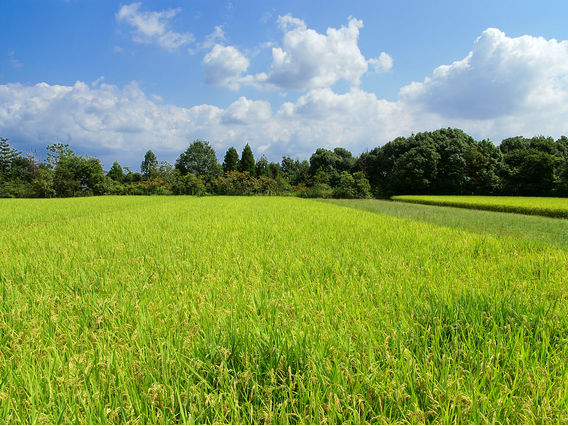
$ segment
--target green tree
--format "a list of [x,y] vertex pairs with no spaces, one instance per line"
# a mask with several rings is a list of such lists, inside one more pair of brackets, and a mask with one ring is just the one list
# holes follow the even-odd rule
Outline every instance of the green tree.
[[351,152],[344,148],[336,147],[333,152],[339,157],[339,161],[337,162],[336,167],[338,172],[344,172],[342,171],[352,172],[357,160],[353,157]]
[[200,178],[190,173],[183,175],[177,169],[173,171],[176,175],[176,179],[174,184],[172,188],[173,193],[177,195],[197,195],[201,196],[206,194],[206,189],[204,181]]
[[370,185],[363,172],[358,172],[351,174],[346,171],[341,172],[338,185],[333,190],[333,198],[346,198],[350,199],[357,198],[370,198]]
[[281,174],[282,174],[280,163],[270,162],[268,168],[269,177],[274,178],[272,179],[282,178]]
[[561,136],[556,142],[558,152],[560,156],[567,160],[568,160],[568,137],[566,136]]
[[8,143],[8,138],[0,138],[0,175],[4,175],[9,171],[12,161],[22,153],[10,147]]
[[424,143],[433,145],[440,158],[437,163],[437,171],[435,180],[432,183],[430,191],[433,193],[444,194],[463,194],[466,189],[468,181],[466,173],[466,163],[465,154],[470,146],[475,145],[475,140],[460,129],[447,128],[429,132],[420,133],[415,136],[420,145]]
[[208,142],[199,140],[195,140],[176,160],[175,167],[183,175],[190,173],[196,176],[202,176],[208,183],[221,174],[221,168],[217,160],[215,152]]
[[309,179],[309,171],[310,167],[308,161],[306,160],[301,161],[292,159],[291,157],[283,156],[280,168],[281,172],[285,179],[292,185],[307,184]]
[[39,164],[37,170],[33,179],[31,183],[33,191],[33,196],[43,198],[51,198],[56,196],[54,185],[54,170],[47,164]]
[[[91,195],[102,195],[105,191],[105,175],[101,164],[99,160],[95,158],[85,157],[75,155],[71,149],[65,144],[55,144],[48,146],[49,153],[48,156],[49,168],[53,170],[53,188],[57,197],[69,197]],[[37,187],[43,191],[48,192],[44,182],[38,182]]]
[[539,196],[548,195],[552,195],[557,185],[557,181],[561,173],[562,159],[557,156],[531,148],[525,150],[521,149],[511,151],[504,155],[504,192],[514,195]]
[[502,155],[498,147],[488,140],[483,140],[469,146],[464,155],[466,163],[465,170],[466,180],[466,191],[471,194],[484,195],[496,194],[500,192],[501,186],[500,172],[502,165]]
[[115,161],[109,170],[107,174],[108,177],[117,182],[122,183],[123,183],[125,179],[125,175],[123,170],[119,163]]
[[255,176],[255,162],[253,153],[251,147],[247,143],[243,150],[241,155],[241,159],[239,165],[239,171],[244,172],[249,172],[250,176]]
[[422,144],[409,150],[396,159],[393,167],[392,178],[392,188],[395,194],[426,194],[430,192],[431,187],[437,176],[437,166],[440,156],[436,151],[434,146],[427,144]]
[[234,147],[230,147],[226,152],[224,159],[223,166],[223,172],[226,173],[232,171],[237,171],[239,167],[239,156],[237,151]]
[[356,198],[371,198],[371,189],[370,184],[368,180],[365,176],[361,171],[353,173],[354,185],[354,192]]
[[47,146],[48,155],[47,156],[47,162],[49,166],[54,170],[60,159],[66,157],[74,155],[73,151],[70,149],[68,144],[56,143]]
[[265,156],[263,154],[256,164],[256,173],[258,177],[264,176],[266,177],[270,177],[270,172],[269,168],[270,164]]
[[145,155],[140,167],[141,173],[145,179],[151,179],[157,176],[158,172],[158,161],[156,155],[150,150],[148,150]]

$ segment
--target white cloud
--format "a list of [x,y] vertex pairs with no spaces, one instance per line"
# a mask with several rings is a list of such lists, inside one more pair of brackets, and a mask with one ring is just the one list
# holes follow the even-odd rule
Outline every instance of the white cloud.
[[420,83],[416,82],[401,88],[399,98],[408,104],[422,107],[425,111],[439,114],[443,117],[476,120],[487,120],[502,117],[517,117],[528,113],[533,114],[544,109],[554,115],[568,105],[568,41],[549,40],[539,37],[525,36],[514,38],[508,37],[498,29],[491,28],[484,31],[474,44],[472,51],[463,59],[448,65],[443,65],[435,69],[432,76]]
[[210,105],[198,105],[188,108],[164,104],[147,96],[134,82],[122,88],[100,82],[94,86],[79,82],[72,86],[51,85],[44,83],[28,86],[20,84],[0,85],[0,135],[41,147],[59,140],[70,143],[72,148],[102,158],[108,166],[116,159],[136,167],[147,149],[166,156],[166,160],[173,161],[192,139],[201,138],[210,140],[220,157],[230,145],[240,146],[247,140],[257,153],[264,152],[277,161],[281,155],[308,156],[316,146],[346,146],[356,152],[382,143],[395,134],[390,123],[402,123],[396,104],[378,100],[375,95],[356,89],[340,96],[327,89],[318,89],[309,92],[295,103],[286,103],[274,114],[268,102],[240,97],[225,109]]
[[122,6],[116,14],[117,21],[126,23],[133,27],[133,41],[140,43],[156,44],[167,50],[171,51],[179,47],[192,42],[195,37],[190,33],[180,33],[176,32],[171,29],[171,20],[179,13],[180,9],[168,9],[160,12],[152,11],[140,11],[141,3],[137,2]]
[[369,59],[368,63],[373,66],[374,70],[378,73],[387,72],[393,69],[393,58],[389,54],[385,52],[381,52],[377,58]]
[[306,158],[318,147],[332,148],[339,146],[345,147],[356,153],[378,146],[395,137],[411,130],[411,118],[407,116],[398,103],[378,99],[374,93],[366,92],[358,88],[353,88],[345,94],[337,94],[328,88],[313,89],[298,99],[295,103],[287,102],[282,105],[275,118],[279,122],[281,134],[280,139],[287,142],[287,150],[291,153],[297,153]]
[[205,80],[207,84],[218,86],[226,86],[234,90],[238,89],[241,75],[249,68],[249,60],[236,48],[232,46],[224,46],[216,44],[210,52],[205,55],[202,64],[205,74]]
[[[31,86],[16,84],[0,85],[0,136],[43,147],[58,140],[69,142],[73,148],[99,156],[109,165],[116,159],[137,167],[146,149],[153,149],[161,158],[172,162],[191,140],[198,138],[209,140],[221,158],[228,146],[242,146],[246,140],[256,153],[265,152],[271,160],[278,160],[282,154],[306,158],[318,147],[344,146],[356,154],[383,144],[397,136],[444,127],[458,127],[478,138],[490,138],[497,142],[506,136],[543,134],[558,137],[567,132],[568,100],[568,61],[567,42],[530,37],[509,38],[497,30],[486,30],[475,43],[474,48],[463,60],[436,69],[432,77],[401,89],[399,100],[391,103],[354,85],[344,94],[335,93],[330,87],[311,88],[296,100],[272,109],[268,102],[240,96],[226,108],[209,105],[197,105],[187,108],[166,104],[158,97],[146,94],[134,83],[120,88],[100,80],[91,85],[79,82],[72,86],[61,86],[42,83]],[[204,67],[210,66],[208,75],[213,83],[228,85],[241,83],[249,61],[234,48],[215,45]],[[300,25],[289,18],[286,25]],[[484,108],[492,110],[491,116]]]
[[222,26],[215,26],[215,27],[214,31],[206,36],[204,41],[200,43],[200,47],[206,49],[208,49],[212,47],[219,42],[222,42],[226,40],[226,39]]
[[328,28],[325,35],[307,27],[303,21],[290,15],[278,17],[278,23],[284,31],[283,43],[282,47],[272,47],[272,64],[267,72],[247,76],[243,79],[243,83],[267,88],[302,90],[321,87],[328,87],[340,80],[345,80],[354,85],[358,85],[361,77],[368,69],[367,61],[359,50],[358,43],[359,30],[363,25],[362,21],[352,18],[348,21],[348,25],[338,29]]
[[243,96],[241,96],[238,100],[232,103],[224,112],[221,120],[223,124],[238,124],[242,125],[247,124],[253,124],[268,120],[270,120],[272,116],[271,107],[269,103],[265,101],[256,101],[250,100]]
[[0,134],[5,134],[13,140],[22,140],[42,146],[60,140],[68,142],[75,148],[86,150],[93,155],[103,152],[114,152],[118,158],[128,157],[130,153],[137,154],[150,148],[160,151],[180,150],[187,141],[188,135],[208,131],[208,126],[218,117],[222,110],[214,106],[201,105],[190,108],[183,108],[171,105],[158,105],[149,99],[137,85],[132,83],[121,89],[116,86],[100,83],[95,86],[90,86],[82,82],[78,82],[71,86],[50,85],[45,83],[28,86],[17,84],[0,85]]

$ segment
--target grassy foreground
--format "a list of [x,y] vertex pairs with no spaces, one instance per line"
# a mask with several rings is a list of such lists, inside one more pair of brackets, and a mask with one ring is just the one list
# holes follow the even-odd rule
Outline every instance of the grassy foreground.
[[568,198],[538,197],[467,196],[402,195],[390,197],[396,201],[400,201],[424,204],[437,205],[475,209],[535,215],[564,218],[568,218]]
[[64,200],[0,200],[0,418],[7,423],[270,423],[393,423],[564,423],[568,422],[568,287],[568,254],[560,248],[507,237],[501,238],[309,200],[292,198],[170,197],[108,197]]

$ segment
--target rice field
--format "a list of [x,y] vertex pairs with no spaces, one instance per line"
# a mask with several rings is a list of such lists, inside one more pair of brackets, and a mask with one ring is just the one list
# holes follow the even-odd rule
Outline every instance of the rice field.
[[455,196],[421,195],[402,195],[390,197],[395,201],[399,201],[432,205],[436,205],[495,211],[564,218],[568,218],[568,198],[540,197],[480,196]]
[[269,197],[179,197],[106,197],[48,200],[0,200],[0,418],[5,423],[568,423],[568,252],[560,245],[442,225],[417,219],[304,199]]

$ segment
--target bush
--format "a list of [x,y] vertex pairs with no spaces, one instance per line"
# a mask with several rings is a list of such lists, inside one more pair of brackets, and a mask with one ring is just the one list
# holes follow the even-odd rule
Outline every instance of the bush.
[[332,189],[328,184],[324,183],[317,183],[312,186],[301,190],[298,194],[299,197],[308,198],[331,198],[333,193]]

